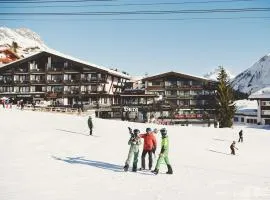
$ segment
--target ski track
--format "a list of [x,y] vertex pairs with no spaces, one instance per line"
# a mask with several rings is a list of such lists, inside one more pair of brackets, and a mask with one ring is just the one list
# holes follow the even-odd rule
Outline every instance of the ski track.
[[[0,200],[22,200],[37,199],[42,200],[55,199],[59,200],[80,199],[111,199],[125,200],[146,199],[150,200],[165,199],[193,199],[226,200],[230,199],[239,200],[261,200],[270,199],[270,177],[269,173],[270,161],[266,156],[270,149],[270,135],[269,130],[244,127],[237,127],[222,129],[216,129],[212,127],[197,127],[167,126],[170,143],[169,157],[174,171],[174,175],[166,175],[166,165],[161,165],[160,174],[155,175],[149,171],[126,172],[122,170],[129,148],[127,144],[129,137],[127,126],[140,129],[143,133],[146,127],[159,128],[164,127],[152,124],[140,124],[123,121],[105,120],[93,118],[94,127],[93,136],[88,136],[87,116],[44,113],[11,109],[4,110],[0,107],[0,151]],[[238,133],[240,129],[244,129],[244,143],[237,143],[238,150],[235,156],[230,155],[229,145],[234,140],[238,141]],[[157,134],[158,145],[156,161],[160,150],[160,135]]]

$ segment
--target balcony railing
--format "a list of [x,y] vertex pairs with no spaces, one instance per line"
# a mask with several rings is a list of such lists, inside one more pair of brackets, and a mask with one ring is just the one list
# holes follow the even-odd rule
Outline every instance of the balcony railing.
[[31,81],[27,80],[16,80],[15,79],[14,84],[27,84]]
[[44,73],[45,71],[45,69],[30,69],[30,72],[33,73]]
[[64,71],[60,68],[47,68],[47,71],[50,72],[61,72]]
[[67,84],[79,83],[80,81],[80,79],[70,79],[68,80],[64,80],[64,83]]
[[14,72],[15,74],[22,73],[28,73],[29,72],[28,69],[15,69]]
[[79,73],[79,72],[71,68],[64,68],[63,71],[69,73]]
[[31,82],[30,80],[31,84],[45,84],[47,82],[44,80],[31,80]]
[[60,79],[58,80],[48,80],[46,81],[50,84],[58,83],[58,84],[63,82],[64,81]]
[[70,91],[64,91],[64,95],[76,95],[80,94],[80,91],[78,90],[72,90]]
[[2,80],[1,82],[0,80],[0,84],[6,85],[9,84],[13,84],[13,81],[11,80]]

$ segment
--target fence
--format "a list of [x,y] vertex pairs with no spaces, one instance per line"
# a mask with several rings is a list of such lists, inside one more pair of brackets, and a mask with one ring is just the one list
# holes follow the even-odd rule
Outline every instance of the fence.
[[30,110],[44,112],[54,112],[59,113],[76,114],[80,114],[82,113],[81,109],[75,108],[58,107],[35,107],[35,108],[32,106],[26,106],[25,105],[24,110]]

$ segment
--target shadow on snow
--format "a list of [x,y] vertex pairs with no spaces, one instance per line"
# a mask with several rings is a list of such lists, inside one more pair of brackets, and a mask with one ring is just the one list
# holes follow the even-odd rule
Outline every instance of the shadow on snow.
[[207,150],[215,153],[216,153],[228,155],[232,155],[231,154],[222,152],[209,149]]
[[213,138],[213,140],[219,141],[223,141],[221,142],[225,141],[232,142],[229,140],[216,138]]
[[92,160],[84,159],[84,157],[71,157],[61,158],[54,156],[51,157],[55,159],[56,160],[63,161],[70,164],[79,164],[88,165],[90,166],[99,168],[113,171],[118,172],[124,171],[122,166],[113,164],[100,161],[96,161]]
[[77,132],[71,131],[62,129],[56,129],[56,130],[68,133],[78,134],[86,136],[90,135],[88,134]]

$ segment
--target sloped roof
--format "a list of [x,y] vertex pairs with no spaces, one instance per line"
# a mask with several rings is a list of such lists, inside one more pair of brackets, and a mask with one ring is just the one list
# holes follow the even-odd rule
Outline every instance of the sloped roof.
[[184,77],[185,78],[192,79],[200,81],[204,81],[217,82],[210,79],[208,79],[201,77],[191,75],[177,72],[171,71],[169,72],[161,73],[156,75],[143,78],[142,81],[146,81],[153,80],[158,78],[162,78],[168,76]]
[[23,62],[21,61],[28,60],[32,57],[45,52],[46,53],[52,54],[56,56],[57,56],[73,61],[77,62],[81,64],[87,65],[91,67],[92,67],[108,72],[109,74],[116,75],[116,76],[128,79],[132,78],[130,76],[120,72],[109,69],[105,67],[90,63],[68,55],[66,55],[62,53],[52,50],[51,51],[47,50],[44,50],[39,52],[34,53],[29,56],[22,59],[20,59],[2,66],[0,67],[7,67],[9,65],[14,64],[18,62]]

